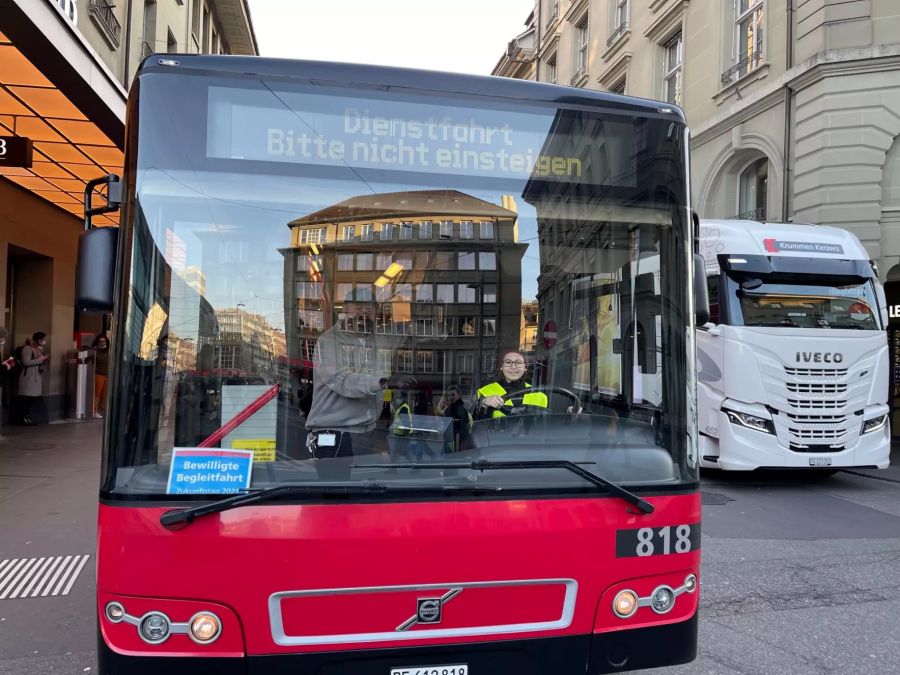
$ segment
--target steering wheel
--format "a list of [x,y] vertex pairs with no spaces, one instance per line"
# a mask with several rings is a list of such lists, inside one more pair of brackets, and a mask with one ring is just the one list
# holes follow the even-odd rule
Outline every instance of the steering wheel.
[[489,410],[498,410],[506,416],[520,416],[537,412],[544,415],[552,414],[548,408],[524,402],[524,397],[528,394],[540,393],[561,395],[567,397],[573,402],[571,414],[581,413],[582,407],[579,397],[568,389],[554,386],[555,387],[536,387],[526,388],[510,392],[501,397],[505,400],[512,401],[513,406],[502,406],[498,408],[489,408]]

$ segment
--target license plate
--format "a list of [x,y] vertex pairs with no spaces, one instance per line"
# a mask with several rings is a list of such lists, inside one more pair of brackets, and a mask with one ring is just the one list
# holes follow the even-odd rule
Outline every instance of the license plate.
[[397,667],[391,668],[390,675],[469,675],[468,664],[449,664],[447,665],[427,666]]
[[832,465],[832,458],[828,457],[814,457],[809,459],[809,465],[812,467],[823,467]]

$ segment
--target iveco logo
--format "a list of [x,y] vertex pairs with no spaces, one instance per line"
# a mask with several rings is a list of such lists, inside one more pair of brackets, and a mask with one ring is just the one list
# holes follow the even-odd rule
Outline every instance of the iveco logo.
[[432,599],[417,599],[417,613],[418,623],[439,623],[441,619],[442,602],[440,598]]
[[799,363],[842,363],[844,359],[843,353],[833,352],[796,352],[796,361]]

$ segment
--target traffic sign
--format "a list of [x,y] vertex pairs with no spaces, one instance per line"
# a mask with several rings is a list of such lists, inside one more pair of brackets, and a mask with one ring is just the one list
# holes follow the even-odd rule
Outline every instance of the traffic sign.
[[557,326],[554,320],[548,320],[543,327],[543,343],[546,348],[550,349],[554,347],[557,341]]

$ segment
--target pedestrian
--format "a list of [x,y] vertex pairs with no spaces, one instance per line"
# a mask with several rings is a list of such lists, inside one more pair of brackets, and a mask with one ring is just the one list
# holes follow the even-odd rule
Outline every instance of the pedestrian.
[[19,358],[21,366],[18,385],[18,395],[21,403],[22,417],[22,423],[26,425],[33,425],[46,420],[43,398],[43,382],[44,364],[49,360],[49,355],[44,353],[47,341],[47,333],[37,330],[21,349]]
[[106,412],[106,398],[108,378],[108,366],[109,344],[107,336],[101,332],[95,339],[93,343],[95,370],[95,382],[94,395],[93,418],[102,419]]
[[3,353],[8,333],[4,326],[0,324],[0,429],[2,429],[3,417],[3,402],[4,396],[8,394],[11,372],[15,364],[15,359],[11,356],[5,359],[3,357]]
[[375,441],[375,426],[381,411],[385,389],[408,387],[416,383],[413,377],[406,375],[392,375],[379,371],[370,355],[378,354],[378,348],[392,348],[391,337],[374,334],[375,306],[370,302],[354,300],[351,295],[344,302],[341,312],[351,329],[342,328],[342,323],[336,323],[319,337],[315,346],[316,358],[313,374],[314,383],[311,407],[306,419],[307,447],[315,459],[341,458],[376,452]]
[[473,421],[472,417],[467,409],[461,395],[458,385],[450,385],[439,403],[439,411],[441,415],[453,418],[454,438],[454,446],[457,451],[472,449],[471,432]]

